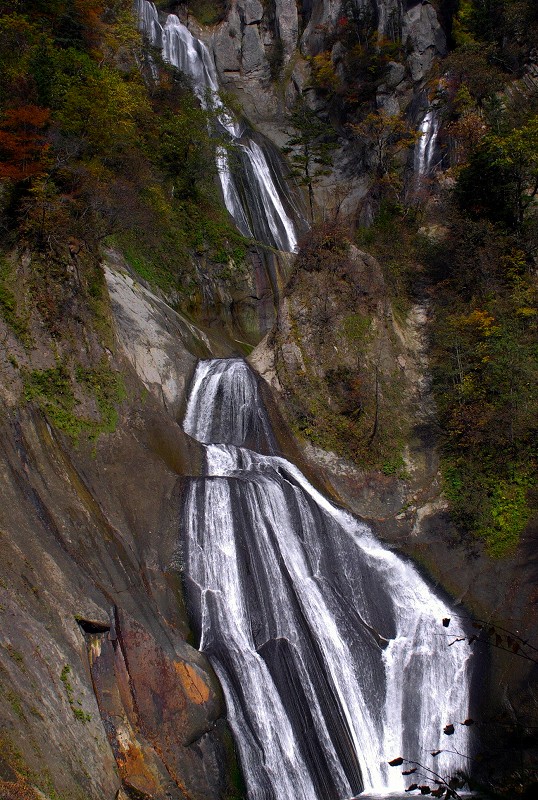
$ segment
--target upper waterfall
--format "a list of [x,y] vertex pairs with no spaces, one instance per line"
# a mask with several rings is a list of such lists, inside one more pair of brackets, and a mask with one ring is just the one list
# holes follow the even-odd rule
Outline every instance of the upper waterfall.
[[204,43],[193,36],[186,26],[182,24],[176,15],[170,14],[163,28],[160,24],[155,4],[146,0],[136,0],[135,5],[138,16],[140,29],[146,34],[153,45],[162,49],[163,58],[190,78],[193,90],[203,107],[215,112],[217,124],[230,141],[232,150],[237,152],[237,158],[231,160],[225,147],[217,148],[217,167],[225,205],[242,234],[284,251],[295,252],[297,248],[297,236],[293,220],[285,208],[269,163],[262,148],[245,134],[244,128],[231,111],[220,100],[217,74],[211,55]]
[[419,138],[414,150],[414,170],[417,181],[430,174],[434,166],[434,161],[437,137],[439,129],[439,117],[434,108],[429,108],[423,118],[419,127]]
[[322,496],[292,463],[276,455],[269,421],[260,397],[256,379],[244,361],[235,359],[200,361],[193,379],[184,426],[190,435],[206,444],[205,477],[189,479],[182,516],[184,543],[184,575],[193,621],[200,637],[200,648],[208,655],[223,686],[250,800],[343,800],[363,791],[379,793],[402,791],[407,787],[399,770],[390,768],[387,762],[399,754],[437,772],[448,776],[465,768],[469,729],[458,724],[449,750],[444,750],[443,726],[468,718],[470,657],[465,645],[449,647],[441,621],[453,612],[410,564],[380,544],[366,526]]

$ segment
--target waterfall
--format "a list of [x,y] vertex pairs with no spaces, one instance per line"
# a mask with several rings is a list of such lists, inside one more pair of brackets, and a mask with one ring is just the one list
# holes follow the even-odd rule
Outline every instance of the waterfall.
[[238,153],[237,162],[243,174],[243,194],[239,192],[226,148],[217,148],[217,168],[225,205],[241,233],[283,251],[292,252],[297,251],[297,237],[293,221],[285,209],[268,162],[262,148],[246,135],[243,127],[220,99],[217,74],[212,58],[205,44],[194,37],[175,15],[169,14],[164,27],[160,25],[155,4],[146,0],[136,0],[135,8],[139,21],[139,26],[154,46],[162,48],[163,58],[191,79],[193,91],[203,107],[214,110],[220,127]]
[[[367,527],[319,493],[292,463],[277,455],[271,425],[260,396],[256,378],[243,360],[201,360],[194,375],[184,422],[185,431],[205,445],[205,476],[188,480],[182,514],[184,582],[200,649],[207,654],[222,684],[250,800],[343,800],[364,791],[371,793],[401,792],[407,787],[399,769],[389,767],[387,761],[402,754],[446,776],[464,770],[469,747],[467,727],[456,724],[456,732],[448,742],[442,731],[445,724],[462,722],[468,715],[470,660],[465,641],[449,646],[442,620],[452,612],[410,564],[380,544]],[[431,751],[448,750],[433,758]]]
[[430,174],[434,165],[433,160],[435,156],[435,151],[436,143],[439,127],[439,119],[435,110],[430,108],[423,118],[419,128],[419,138],[415,147],[414,158],[414,171],[417,182]]

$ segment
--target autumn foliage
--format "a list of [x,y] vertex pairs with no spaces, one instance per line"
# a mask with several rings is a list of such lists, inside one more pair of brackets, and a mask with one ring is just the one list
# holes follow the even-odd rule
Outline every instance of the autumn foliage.
[[[242,264],[246,247],[242,237],[231,224],[217,194],[215,178],[215,150],[220,140],[209,133],[211,123],[182,76],[153,53],[150,61],[137,27],[132,0],[112,0],[106,4],[95,0],[16,0],[0,3],[0,257],[16,248],[29,254],[31,261],[19,296],[31,300],[32,311],[53,337],[61,336],[77,315],[82,318],[101,290],[100,247],[104,241],[118,248],[145,279],[196,301],[191,252],[201,252],[215,264],[216,281],[223,263],[231,276],[230,263]],[[0,306],[0,314],[15,324],[22,312],[10,293]]]
[[33,105],[28,105],[6,110],[0,120],[0,178],[7,178],[15,182],[21,181],[39,174],[44,170],[46,155],[50,146],[45,139],[46,127],[50,119],[50,110]]

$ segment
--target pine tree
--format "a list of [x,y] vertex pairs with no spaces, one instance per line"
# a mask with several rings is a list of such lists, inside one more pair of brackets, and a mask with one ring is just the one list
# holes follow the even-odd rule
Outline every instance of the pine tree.
[[334,132],[326,123],[322,121],[301,97],[289,117],[290,126],[293,130],[286,147],[282,148],[282,152],[290,157],[292,175],[297,179],[299,185],[307,186],[311,218],[313,219],[314,194],[313,185],[321,177],[330,173],[329,167],[332,160],[332,152],[337,146],[334,137]]

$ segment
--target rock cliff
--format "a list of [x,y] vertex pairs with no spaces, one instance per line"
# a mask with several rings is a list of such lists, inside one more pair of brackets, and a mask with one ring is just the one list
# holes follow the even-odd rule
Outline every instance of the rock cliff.
[[[178,569],[178,510],[181,499],[181,476],[200,473],[198,444],[183,434],[176,422],[197,357],[226,351],[225,345],[211,347],[211,339],[135,280],[112,252],[106,270],[115,325],[108,366],[124,375],[126,393],[115,430],[94,442],[77,443],[50,425],[39,408],[18,404],[13,365],[2,362],[2,507],[0,527],[4,555],[0,580],[3,637],[0,655],[2,714],[0,791],[3,797],[38,796],[73,798],[114,798],[121,788],[130,797],[232,797],[238,788],[229,784],[234,750],[226,727],[221,691],[207,661],[191,644]],[[13,335],[1,322],[4,343]],[[44,349],[33,360],[47,357]]]

